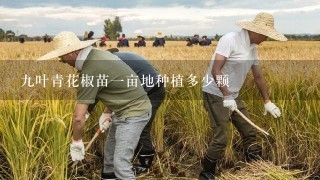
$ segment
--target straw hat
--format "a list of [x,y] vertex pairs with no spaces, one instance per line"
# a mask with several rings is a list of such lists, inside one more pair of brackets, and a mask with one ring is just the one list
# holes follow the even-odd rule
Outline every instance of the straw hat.
[[156,38],[164,38],[165,35],[163,34],[165,33],[159,32],[156,33]]
[[62,31],[54,37],[53,42],[54,50],[39,58],[38,60],[47,60],[61,56],[77,50],[82,49],[91,45],[97,41],[97,38],[96,40],[80,41],[74,32]]
[[271,14],[267,13],[260,13],[258,14],[257,14],[254,20],[250,21],[240,21],[235,25],[237,25],[244,29],[255,32],[259,34],[262,34],[276,40],[283,41],[287,41],[287,38],[281,33],[275,30],[274,25],[274,18]]

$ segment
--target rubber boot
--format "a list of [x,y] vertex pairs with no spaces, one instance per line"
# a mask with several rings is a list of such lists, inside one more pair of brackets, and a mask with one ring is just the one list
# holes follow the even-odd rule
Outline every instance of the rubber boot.
[[135,165],[133,166],[133,170],[136,176],[137,175],[144,173],[148,173],[149,172],[149,168],[153,165],[152,164],[154,158],[154,154],[143,155],[141,154],[137,156],[139,157],[138,158],[140,165]]
[[210,159],[209,157],[205,156],[202,162],[201,161],[203,168],[203,172],[202,170],[200,174],[199,175],[199,180],[214,180],[215,178],[215,172],[217,160]]
[[114,172],[110,173],[103,173],[102,171],[101,180],[117,180],[117,178]]
[[253,161],[263,160],[262,159],[262,148],[260,147],[257,149],[252,149],[254,150],[248,149],[245,153],[245,157],[247,162],[249,163]]

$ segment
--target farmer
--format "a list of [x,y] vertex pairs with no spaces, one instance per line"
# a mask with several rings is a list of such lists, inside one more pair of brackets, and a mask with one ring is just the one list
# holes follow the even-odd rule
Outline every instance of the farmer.
[[[122,179],[135,179],[131,162],[142,131],[145,126],[148,122],[151,116],[151,103],[146,93],[141,86],[140,80],[137,83],[137,87],[131,86],[127,86],[127,77],[135,74],[133,70],[122,61],[115,55],[107,51],[103,51],[95,49],[90,45],[97,40],[80,41],[74,33],[63,31],[54,37],[54,50],[38,59],[45,60],[58,57],[64,62],[74,67],[80,71],[80,77],[93,77],[92,86],[87,87],[83,85],[79,84],[77,95],[77,103],[75,107],[73,129],[72,142],[70,146],[70,153],[73,161],[84,159],[85,152],[82,137],[82,133],[86,119],[85,116],[89,105],[94,103],[97,98],[107,107],[104,113],[110,113],[109,109],[115,113],[106,141],[107,145],[106,155],[106,163],[104,169],[104,175],[103,179],[117,178]],[[102,78],[104,85],[98,83],[97,75],[107,77],[107,82]]]
[[[256,135],[256,130],[239,115],[233,110],[238,109],[245,115],[249,116],[244,104],[239,96],[239,91],[244,81],[249,70],[251,70],[260,93],[263,97],[265,110],[264,115],[268,112],[275,118],[280,117],[281,114],[279,109],[270,99],[267,90],[266,83],[259,66],[257,50],[257,46],[269,37],[276,40],[283,41],[287,41],[286,37],[274,29],[274,19],[272,15],[267,13],[259,13],[253,21],[242,21],[237,24],[243,29],[239,32],[234,32],[224,35],[220,40],[213,55],[207,74],[210,80],[214,78],[215,82],[208,85],[204,80],[203,91],[204,104],[209,114],[212,124],[214,135],[213,139],[210,143],[202,163],[203,169],[199,176],[200,180],[210,179],[214,179],[217,160],[219,160],[224,154],[228,139],[229,123],[231,121],[237,129],[242,137],[245,156],[248,162],[260,159],[262,152],[261,146],[257,144]],[[221,84],[221,77],[227,77],[229,84]]]
[[25,41],[25,40],[24,36],[20,36],[19,39],[19,41],[22,45]]
[[[84,37],[84,41],[93,40],[95,39],[93,37],[94,33],[95,32],[91,31],[89,33],[88,32],[86,37],[86,31]],[[92,46],[97,47],[96,42],[96,40],[92,45]]]
[[199,43],[200,46],[207,46],[211,45],[211,40],[209,38],[208,39],[206,35],[204,35]]
[[94,33],[95,32],[91,31],[87,34],[88,35],[84,37],[85,42],[87,40],[93,40],[94,38],[93,37]]
[[157,47],[160,46],[164,47],[165,43],[165,38],[163,37],[165,37],[164,33],[160,32],[157,32],[155,36],[156,38],[154,42],[153,43],[153,47]]
[[197,34],[195,34],[191,40],[191,43],[194,45],[198,45],[199,43],[199,35]]
[[143,36],[139,35],[140,36],[137,36],[139,40],[138,41],[137,43],[134,43],[134,46],[137,47],[146,47],[146,45],[145,38]]
[[187,42],[186,46],[191,47],[193,46],[191,38],[187,38],[186,42],[187,40]]
[[99,47],[105,47],[106,45],[107,38],[108,37],[104,36],[100,38],[102,39],[101,40],[99,44]]
[[[164,84],[159,81],[159,74],[155,68],[144,58],[136,54],[128,52],[114,52],[113,54],[117,55],[120,59],[128,65],[138,76],[151,102],[152,108],[152,115],[150,120],[144,128],[140,136],[139,142],[135,152],[139,161],[140,165],[136,165],[133,169],[136,174],[146,173],[151,166],[154,158],[155,150],[153,146],[150,133],[153,121],[155,117],[157,109],[159,108],[164,99],[165,95],[165,91]],[[96,103],[89,105],[88,111],[91,112],[99,101],[96,101]],[[105,155],[108,149],[108,145],[106,142],[105,147]],[[105,118],[100,118],[100,121],[105,121]],[[105,158],[104,162],[107,163],[107,159]],[[102,124],[101,122],[98,124]],[[102,129],[102,127],[99,128]]]
[[118,40],[117,48],[118,47],[129,47],[129,42],[125,35],[126,34],[122,34],[122,35]]

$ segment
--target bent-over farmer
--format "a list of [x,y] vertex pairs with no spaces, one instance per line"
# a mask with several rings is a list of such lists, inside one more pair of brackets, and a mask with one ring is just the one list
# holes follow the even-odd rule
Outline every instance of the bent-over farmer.
[[[85,122],[85,115],[87,111],[88,105],[93,104],[97,98],[109,109],[115,113],[112,123],[110,127],[106,142],[108,148],[105,155],[107,162],[104,168],[103,179],[110,179],[114,178],[123,179],[135,179],[131,162],[140,137],[141,132],[151,117],[151,103],[146,93],[142,87],[140,81],[137,82],[137,86],[127,86],[127,77],[135,74],[133,70],[116,56],[109,52],[96,49],[90,45],[97,40],[80,41],[76,35],[72,32],[63,31],[56,35],[54,39],[54,50],[38,59],[45,60],[59,57],[61,61],[70,65],[80,71],[80,77],[93,77],[93,86],[87,87],[79,85],[77,95],[77,102],[74,114],[73,131],[72,142],[70,146],[70,153],[73,161],[85,159],[84,145],[82,139],[82,133]],[[105,75],[103,79],[107,79],[107,83],[98,87],[98,77],[101,77]]]
[[[274,29],[274,19],[272,15],[267,13],[259,13],[253,21],[241,21],[236,24],[243,29],[239,32],[234,32],[224,35],[219,41],[212,59],[207,73],[207,77],[216,81],[208,85],[204,83],[202,87],[204,103],[206,109],[212,122],[213,132],[213,138],[209,145],[202,162],[203,169],[199,176],[200,180],[214,179],[215,175],[216,162],[223,157],[228,139],[229,124],[230,120],[239,132],[243,140],[244,153],[247,161],[253,161],[261,158],[262,150],[261,146],[257,143],[256,136],[256,130],[239,115],[233,110],[238,109],[248,118],[249,115],[244,104],[239,96],[239,92],[244,82],[248,72],[251,68],[255,82],[264,101],[265,114],[269,113],[276,118],[281,116],[279,108],[270,100],[267,89],[264,77],[259,66],[257,50],[257,46],[267,39],[267,37],[281,41],[286,41],[286,37]],[[221,84],[220,80],[224,78],[228,78],[228,84]]]

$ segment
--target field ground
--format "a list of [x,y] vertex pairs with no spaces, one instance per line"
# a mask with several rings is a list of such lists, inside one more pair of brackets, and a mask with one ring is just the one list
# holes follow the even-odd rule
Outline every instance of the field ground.
[[[282,112],[281,118],[275,119],[268,115],[262,116],[263,104],[250,72],[240,93],[253,121],[271,134],[271,138],[267,138],[259,134],[259,141],[263,147],[263,158],[268,161],[264,163],[244,164],[239,133],[232,127],[229,136],[229,143],[224,157],[219,164],[219,179],[303,179],[309,177],[319,177],[320,171],[320,115],[320,76],[319,72],[320,42],[297,41],[279,42],[267,41],[258,48],[261,67],[268,85],[271,98],[280,108]],[[74,69],[57,61],[51,61],[47,64],[24,60],[34,60],[46,53],[52,48],[52,43],[35,42],[17,43],[0,43],[0,81],[1,85],[0,90],[0,123],[0,179],[73,179],[78,178],[99,179],[100,171],[102,164],[102,152],[105,135],[100,136],[86,156],[86,161],[75,171],[70,168],[69,146],[71,131],[72,114],[75,102],[76,93],[74,88],[54,88],[50,85],[45,88],[39,86],[29,89],[21,87],[22,79],[27,72],[31,77],[43,73],[50,74],[59,73],[63,74],[76,73]],[[157,153],[157,157],[151,171],[147,176],[139,179],[195,179],[200,169],[199,162],[212,136],[211,124],[202,103],[201,82],[192,87],[173,87],[169,84],[167,88],[167,96],[157,115],[152,132]],[[145,57],[156,67],[161,74],[180,74],[186,77],[191,74],[199,76],[204,76],[217,43],[215,41],[211,47],[186,47],[186,42],[168,42],[164,48],[149,47],[153,42],[147,42],[147,48],[120,48],[120,51],[128,51],[137,53]],[[87,143],[97,128],[97,121],[104,107],[100,104],[95,110],[86,124],[84,138]],[[108,42],[106,49],[116,47],[116,42]]]

